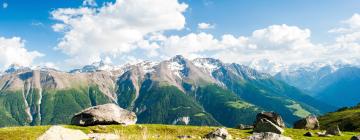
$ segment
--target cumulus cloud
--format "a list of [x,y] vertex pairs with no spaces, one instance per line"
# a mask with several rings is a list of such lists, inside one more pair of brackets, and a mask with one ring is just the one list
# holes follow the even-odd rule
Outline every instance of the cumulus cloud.
[[35,59],[44,55],[36,51],[28,51],[24,46],[24,40],[20,39],[22,38],[16,37],[8,38],[0,37],[0,69],[4,69],[11,65],[12,64],[17,64],[23,66],[30,66],[34,59]]
[[207,29],[211,29],[215,28],[215,25],[214,25],[207,23],[201,22],[203,23],[199,23],[198,25],[198,29],[204,29],[202,30]]
[[[344,26],[328,31],[339,34],[333,41],[323,44],[318,44],[311,41],[311,29],[283,24],[279,25],[273,25],[253,31],[249,36],[235,36],[228,33],[217,38],[211,34],[202,32],[198,33],[190,33],[182,36],[178,35],[173,35],[167,36],[163,33],[168,30],[181,30],[185,28],[185,18],[183,14],[188,6],[175,0],[118,0],[113,3],[108,3],[100,7],[90,7],[84,6],[77,8],[65,8],[57,9],[51,13],[53,18],[58,21],[53,27],[54,31],[64,34],[56,48],[69,56],[67,62],[76,66],[88,64],[105,58],[115,62],[137,62],[145,59],[156,60],[161,60],[180,54],[190,58],[201,57],[213,57],[218,58],[227,62],[235,62],[252,66],[258,68],[262,67],[268,70],[272,67],[280,68],[286,65],[307,64],[315,62],[340,62],[353,63],[360,60],[360,14],[355,14],[350,18],[341,22]],[[198,23],[198,29],[209,29],[215,26],[208,23]]]
[[101,7],[97,8],[82,7],[78,8],[69,8],[57,9],[51,13],[53,18],[60,22],[53,26],[54,31],[60,32],[64,34],[57,46],[56,49],[60,50],[71,57],[68,61],[76,65],[82,65],[97,61],[107,56],[111,56],[112,58],[116,58],[126,53],[130,53],[140,48],[136,44],[144,39],[149,33],[162,32],[168,30],[179,30],[184,28],[185,22],[185,18],[182,13],[187,9],[187,5],[176,0],[117,0],[116,2],[107,4]]
[[213,35],[205,33],[200,33],[196,34],[192,33],[184,36],[171,36],[161,41],[161,45],[160,54],[171,56],[178,54],[181,54],[187,56],[207,56],[211,55],[229,62],[248,62],[257,59],[269,59],[289,63],[311,61],[319,57],[320,53],[324,51],[320,45],[316,45],[310,42],[311,33],[309,29],[304,29],[294,26],[290,26],[283,24],[285,25],[273,25],[263,29],[255,30],[251,36],[241,36],[237,37],[227,34],[218,39],[213,36]]

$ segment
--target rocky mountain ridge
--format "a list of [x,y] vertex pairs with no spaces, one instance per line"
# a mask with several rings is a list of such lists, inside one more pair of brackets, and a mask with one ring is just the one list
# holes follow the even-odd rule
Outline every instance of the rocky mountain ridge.
[[306,95],[297,89],[273,78],[268,74],[262,73],[248,67],[234,63],[230,64],[224,63],[219,60],[208,58],[189,60],[181,56],[177,56],[161,62],[146,62],[114,68],[103,63],[92,66],[85,66],[83,69],[69,72],[64,72],[53,69],[20,69],[0,76],[0,117],[4,121],[0,121],[0,126],[19,125],[34,125],[68,123],[72,115],[87,107],[108,103],[116,103],[121,107],[136,112],[140,123],[154,123],[175,124],[182,123],[176,120],[190,119],[189,124],[196,125],[220,125],[231,126],[240,123],[248,124],[253,122],[255,114],[262,111],[273,111],[280,112],[286,123],[290,124],[299,118],[312,114],[320,114],[332,109],[331,107],[321,103]]

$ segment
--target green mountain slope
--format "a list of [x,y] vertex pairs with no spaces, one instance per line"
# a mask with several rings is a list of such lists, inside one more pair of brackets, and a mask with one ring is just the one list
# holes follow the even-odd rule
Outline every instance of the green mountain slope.
[[339,127],[341,130],[348,131],[360,131],[360,104],[356,106],[348,108],[347,107],[337,110],[339,111],[329,113],[319,118],[320,124],[320,125],[322,128],[326,128],[333,125],[339,125]]
[[[214,72],[213,74],[218,80],[223,82],[229,90],[235,93],[239,97],[245,101],[255,105],[267,111],[273,111],[277,112],[282,115],[285,121],[289,125],[295,121],[310,114],[318,115],[331,109],[332,107],[322,103],[303,93],[299,90],[294,87],[288,85],[283,82],[276,80],[269,76],[259,73],[254,70],[247,67],[235,64],[231,64],[228,68],[224,67]],[[250,72],[252,76],[248,76]]]
[[76,113],[84,109],[92,106],[111,102],[111,100],[102,93],[97,86],[92,86],[88,88],[73,89],[63,90],[43,90],[40,96],[38,89],[30,89],[30,91],[25,94],[21,91],[0,91],[0,126],[28,125],[36,125],[59,124],[65,124],[69,123],[72,116]]

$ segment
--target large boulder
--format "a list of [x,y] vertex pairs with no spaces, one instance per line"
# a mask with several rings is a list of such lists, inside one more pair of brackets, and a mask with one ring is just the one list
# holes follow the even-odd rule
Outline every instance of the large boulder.
[[307,116],[307,117],[300,120],[294,123],[294,128],[297,129],[310,129],[312,130],[319,129],[320,125],[318,120],[316,116],[314,116],[310,115],[312,116]]
[[354,136],[350,139],[353,140],[360,140],[360,135],[358,136]]
[[284,132],[284,129],[283,129],[269,120],[265,118],[262,118],[262,119],[258,121],[254,127],[253,131],[258,133],[263,132],[270,132],[274,133],[281,134]]
[[216,130],[209,133],[204,136],[205,139],[212,140],[223,140],[232,139],[232,137],[228,132],[226,129],[227,128],[220,128],[216,129]]
[[76,125],[82,126],[103,125],[116,124],[131,125],[136,123],[137,119],[136,114],[127,110],[121,108],[115,104],[109,103],[111,104],[107,104],[91,107],[86,109],[78,113],[72,118],[71,123],[71,124]]
[[80,140],[89,139],[89,138],[86,134],[79,130],[77,130],[65,128],[61,126],[52,126],[42,135],[36,140]]
[[324,134],[329,135],[341,136],[342,134],[340,130],[338,125],[334,125],[336,126],[332,126],[326,129],[326,133]]
[[262,113],[258,113],[256,117],[256,121],[254,125],[254,126],[263,119],[265,118],[266,119],[270,121],[278,126],[282,128],[285,128],[285,124],[281,116],[278,114],[274,112],[260,112]]
[[287,137],[279,134],[268,132],[264,132],[260,133],[252,133],[254,134],[247,139],[251,140],[293,140],[289,137]]

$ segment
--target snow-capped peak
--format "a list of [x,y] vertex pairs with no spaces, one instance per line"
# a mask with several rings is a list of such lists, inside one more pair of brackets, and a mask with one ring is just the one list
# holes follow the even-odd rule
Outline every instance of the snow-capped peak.
[[76,72],[85,73],[89,72],[104,71],[110,71],[108,72],[116,70],[120,68],[119,66],[115,66],[110,63],[106,63],[105,61],[101,60],[102,61],[92,63],[91,65],[86,65],[80,69],[76,69],[69,72],[72,73],[78,73]]
[[155,71],[154,66],[155,66],[159,63],[158,62],[144,61],[142,62],[141,62],[137,64],[136,65],[142,68],[142,70],[146,73],[150,73],[154,71]]
[[209,58],[197,58],[192,61],[194,65],[205,71],[210,74],[214,71],[220,68],[222,64],[220,60]]

